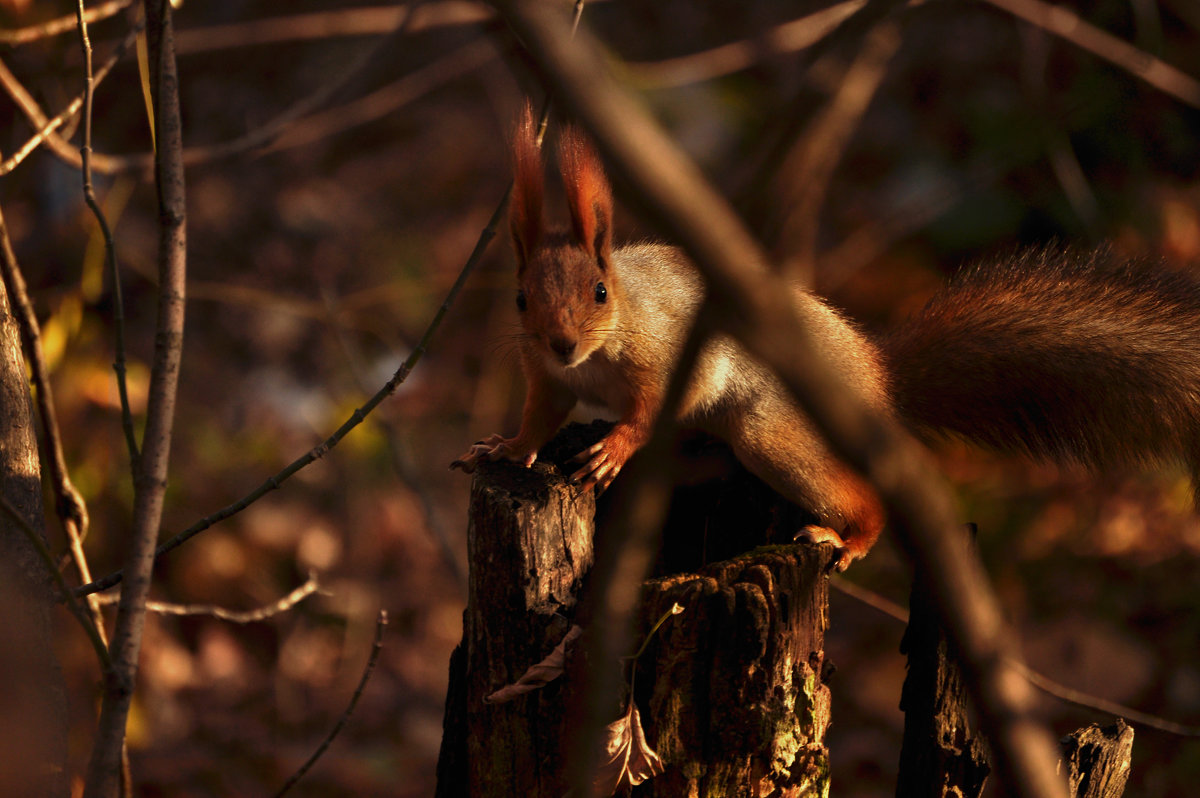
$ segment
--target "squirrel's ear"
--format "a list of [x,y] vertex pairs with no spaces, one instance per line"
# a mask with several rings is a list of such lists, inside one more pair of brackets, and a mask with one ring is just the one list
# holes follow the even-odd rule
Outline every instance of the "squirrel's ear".
[[612,234],[612,193],[599,158],[583,134],[572,125],[562,132],[559,143],[559,161],[575,236],[588,254],[597,260],[602,268],[606,268],[609,260]]
[[512,144],[514,177],[510,206],[510,227],[520,266],[523,267],[539,240],[542,232],[542,214],[544,183],[543,167],[540,149],[537,143],[537,125],[533,117],[531,106],[527,102],[516,127]]

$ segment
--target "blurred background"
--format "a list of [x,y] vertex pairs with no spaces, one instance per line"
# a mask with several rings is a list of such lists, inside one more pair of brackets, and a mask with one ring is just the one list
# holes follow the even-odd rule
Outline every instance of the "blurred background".
[[[163,538],[237,500],[334,431],[413,351],[508,185],[507,132],[525,96],[544,96],[527,57],[486,6],[460,0],[430,0],[400,35],[403,7],[314,0],[185,2],[175,15],[188,170],[189,314]],[[918,1],[892,16],[894,41],[855,20],[803,50],[807,27],[787,24],[830,7],[826,2],[596,0],[582,18],[610,50],[620,73],[775,253],[872,332],[900,321],[963,263],[1053,241],[1161,257],[1183,270],[1200,265],[1200,111],[1186,102],[985,2]],[[272,620],[238,626],[212,617],[150,617],[130,731],[133,770],[141,796],[249,796],[273,793],[342,713],[366,662],[379,608],[391,614],[382,659],[350,724],[293,795],[417,797],[432,794],[449,655],[462,633],[468,477],[446,468],[477,437],[516,430],[523,389],[514,354],[513,264],[503,226],[410,379],[335,450],[245,511],[196,537],[157,566],[154,599],[248,609],[276,601],[315,573],[322,591]],[[1184,723],[1200,725],[1200,532],[1183,469],[1093,477],[947,445],[939,451],[1033,667],[1062,684]],[[113,297],[94,220],[82,201],[80,173],[43,147],[0,181],[0,202],[40,320],[72,476],[86,499],[93,524],[86,551],[97,575],[121,565],[133,497],[113,378]],[[157,232],[154,187],[142,165],[151,146],[135,57],[127,55],[96,90],[94,130],[97,193],[114,228],[122,277],[133,410],[143,410],[153,339]],[[900,743],[901,623],[835,591],[827,653],[838,666],[830,738],[835,796],[891,795]],[[1068,3],[1088,23],[1181,70],[1185,89],[1200,77],[1200,12],[1193,0],[1094,0]],[[3,45],[0,57],[50,117],[83,89],[79,39],[71,33]],[[1197,742],[1137,726],[1130,796],[1191,796],[1200,774]],[[94,656],[73,620],[63,612],[59,637],[75,715],[72,750],[77,773],[90,747],[98,679]],[[887,539],[847,577],[903,605],[908,568]],[[15,30],[74,13],[65,0],[0,0],[0,26]],[[32,129],[10,98],[0,102],[0,152],[11,155]],[[1110,717],[1046,698],[1045,708],[1057,734]],[[849,70],[868,89],[862,115],[826,115]],[[90,26],[98,65],[130,29],[124,12]],[[618,184],[617,240],[654,237]],[[816,205],[819,224],[797,227],[793,208]]]

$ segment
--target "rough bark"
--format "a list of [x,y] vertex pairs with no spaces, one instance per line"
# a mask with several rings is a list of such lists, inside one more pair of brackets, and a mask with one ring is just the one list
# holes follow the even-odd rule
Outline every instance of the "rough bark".
[[1119,718],[1116,723],[1106,727],[1095,724],[1077,731],[1061,740],[1064,753],[1063,763],[1067,772],[1071,798],[1119,798],[1123,795],[1130,771],[1134,730]]
[[534,693],[505,704],[486,704],[485,697],[516,680],[532,665],[542,660],[564,638],[580,584],[592,561],[594,496],[573,486],[541,462],[529,471],[508,463],[484,467],[473,481],[468,532],[469,580],[462,641],[452,656],[444,733],[438,768],[437,796],[472,796],[493,794],[500,784],[507,795],[562,797],[566,790],[561,767],[565,704],[561,679]]
[[[897,798],[968,798],[982,795],[991,768],[986,740],[972,729],[968,714],[968,696],[959,665],[950,652],[947,642],[930,605],[931,599],[922,579],[914,580],[909,623],[900,647],[908,658],[908,673],[902,690],[901,707],[906,717],[896,792]],[[1063,757],[1058,771],[1067,775],[1070,798],[1120,798],[1129,776],[1134,730],[1120,720],[1106,728],[1093,724],[1061,739]]]
[[908,658],[908,671],[902,690],[900,707],[906,716],[896,791],[897,798],[968,798],[981,795],[991,770],[985,743],[971,727],[967,710],[967,689],[957,662],[950,654],[947,642],[931,606],[931,599],[921,578],[914,579],[910,605],[910,619],[900,648]]
[[[660,754],[666,771],[638,787],[637,795],[720,796],[754,794],[788,796],[828,794],[828,757],[823,738],[829,721],[829,691],[824,682],[823,640],[827,607],[825,568],[831,553],[827,548],[776,545],[706,566],[709,552],[729,552],[733,536],[748,546],[765,539],[778,516],[774,496],[739,473],[686,489],[675,498],[676,513],[660,565],[688,563],[696,572],[661,576],[645,583],[637,615],[637,640],[644,640],[655,622],[678,602],[685,610],[664,623],[636,663],[635,696],[648,742]],[[576,598],[591,564],[594,509],[592,493],[580,493],[546,463],[576,451],[603,427],[570,431],[547,448],[532,471],[501,463],[481,470],[473,484],[469,530],[470,578],[463,641],[453,655],[438,779],[438,796],[486,795],[502,784],[506,794],[562,797],[569,786],[564,766],[572,736],[566,709],[574,705],[571,690],[580,689],[580,651],[568,651],[566,675],[535,692],[502,705],[486,705],[482,699],[544,658],[566,633]],[[623,707],[613,706],[614,721]]]
[[809,545],[764,548],[705,568],[700,572],[650,580],[645,586],[640,615],[641,635],[676,602],[685,609],[660,630],[639,662],[635,696],[644,710],[647,735],[667,767],[662,775],[646,783],[639,796],[815,796],[829,793],[829,759],[823,740],[830,720],[830,694],[825,682],[823,643],[827,620],[827,582],[824,572],[830,553]]
[[[30,798],[65,794],[67,718],[65,686],[53,649],[52,625],[54,593],[45,564],[40,560],[21,527],[5,513],[0,513],[0,742],[0,781],[6,795]],[[11,313],[7,293],[0,282],[0,490],[7,504],[22,516],[29,526],[40,533],[45,527],[37,443],[33,427],[31,401],[16,322]]]

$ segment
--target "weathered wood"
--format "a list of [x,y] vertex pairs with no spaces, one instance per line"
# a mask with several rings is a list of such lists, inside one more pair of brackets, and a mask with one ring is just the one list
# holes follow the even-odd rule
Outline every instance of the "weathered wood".
[[756,550],[738,558],[709,566],[700,572],[651,580],[644,588],[640,616],[643,633],[676,602],[685,608],[661,629],[639,661],[634,692],[647,720],[647,734],[668,768],[638,794],[650,796],[813,796],[829,794],[829,760],[824,741],[830,718],[830,692],[825,683],[824,634],[827,624],[827,580],[824,573],[831,552],[817,547],[789,546]]
[[[658,619],[678,602],[685,610],[665,623],[636,663],[635,694],[648,742],[661,755],[666,771],[638,787],[638,795],[711,797],[755,794],[785,796],[828,794],[828,755],[823,743],[830,705],[822,647],[827,620],[826,568],[831,548],[791,545],[770,547],[646,583],[637,616],[639,643]],[[552,650],[566,632],[577,592],[591,562],[593,506],[590,493],[580,493],[546,463],[579,451],[581,429],[571,430],[545,450],[532,471],[501,463],[479,471],[473,488],[469,529],[470,583],[463,641],[453,655],[443,742],[438,771],[438,796],[513,794],[523,798],[562,797],[568,787],[563,765],[571,735],[564,709],[573,705],[572,658],[568,657],[567,675],[536,692],[502,705],[484,705],[483,696],[515,680]],[[678,495],[672,534],[692,549],[679,553],[669,541],[660,564],[703,564],[712,552],[726,552],[767,538],[778,517],[771,494],[741,489],[727,474],[720,486],[709,485]],[[697,507],[720,510],[697,518]],[[604,428],[583,430],[584,441]]]
[[967,711],[967,690],[957,663],[949,653],[947,642],[938,623],[922,580],[918,577],[914,581],[910,603],[909,623],[901,643],[901,651],[908,656],[908,671],[902,690],[900,706],[906,716],[896,791],[897,798],[968,798],[981,795],[991,770],[984,741],[972,730]]
[[443,741],[438,766],[437,796],[480,796],[501,793],[526,797],[563,796],[567,784],[561,771],[564,702],[559,681],[514,702],[486,705],[485,697],[519,678],[527,668],[543,659],[566,634],[580,584],[592,561],[594,495],[571,485],[551,467],[540,463],[530,470],[504,463],[482,468],[473,481],[468,532],[469,575],[463,639],[452,656]]
[[1130,771],[1134,729],[1118,718],[1116,723],[1106,727],[1093,724],[1077,731],[1059,741],[1065,753],[1061,765],[1065,765],[1071,798],[1119,798],[1124,792]]

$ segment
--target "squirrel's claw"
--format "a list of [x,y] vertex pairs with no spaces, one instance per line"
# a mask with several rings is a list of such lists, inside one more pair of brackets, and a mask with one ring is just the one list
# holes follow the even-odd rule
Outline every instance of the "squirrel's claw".
[[827,568],[828,572],[844,572],[856,557],[854,553],[840,534],[831,528],[817,525],[808,525],[797,532],[793,538],[794,542],[805,542],[811,544],[832,543],[835,548],[835,553]]
[[494,434],[489,437],[472,445],[465,454],[451,463],[449,467],[453,469],[459,469],[466,473],[473,473],[480,461],[496,461],[502,459],[508,459],[518,461],[525,467],[531,467],[538,457],[536,451],[524,454],[515,451],[512,444],[516,439],[506,438],[499,434]]
[[600,494],[609,487],[618,474],[628,458],[619,456],[615,448],[605,444],[610,440],[605,438],[571,458],[569,462],[580,462],[588,460],[583,466],[571,475],[571,481],[577,483],[582,482],[585,490],[593,488]]

